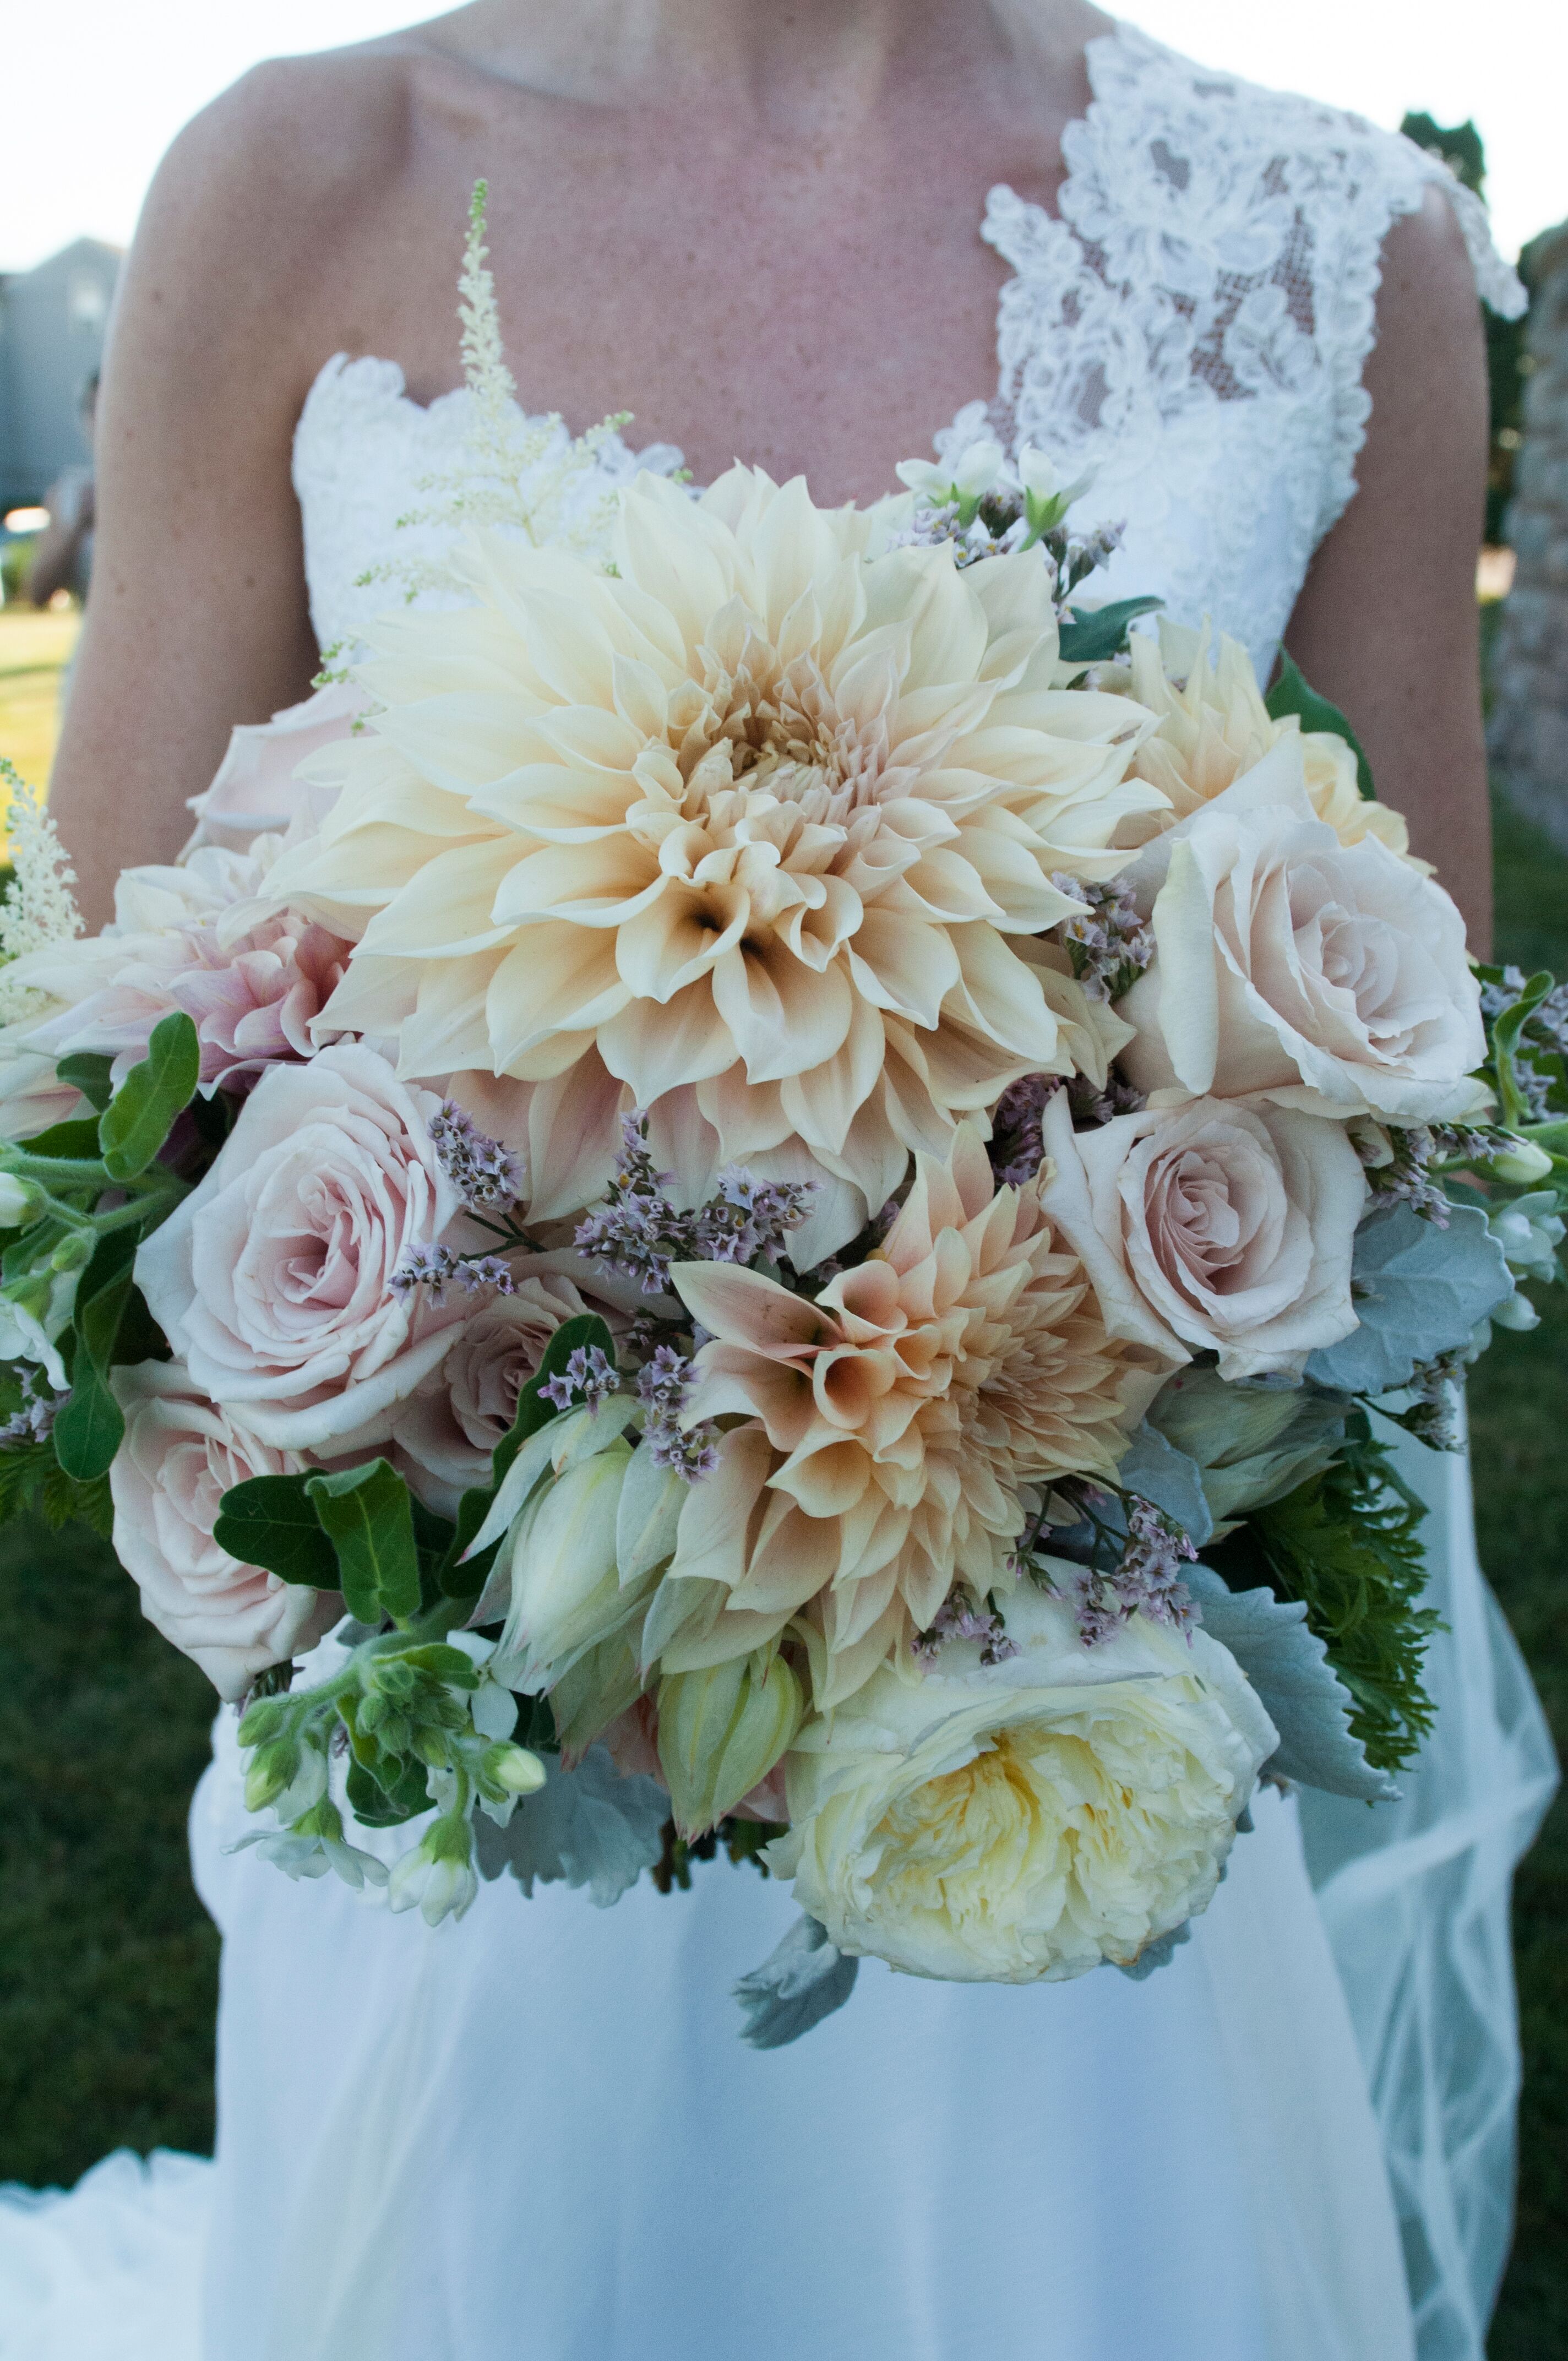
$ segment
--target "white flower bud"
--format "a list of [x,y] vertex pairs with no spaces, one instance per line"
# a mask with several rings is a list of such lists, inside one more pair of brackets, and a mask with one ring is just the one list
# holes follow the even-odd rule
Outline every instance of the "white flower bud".
[[1033,536],[1051,531],[1063,519],[1074,502],[1087,492],[1094,479],[1093,470],[1086,471],[1069,484],[1063,485],[1053,463],[1032,445],[1025,445],[1017,456],[1017,471],[1025,494],[1025,514]]
[[545,1766],[536,1754],[516,1744],[503,1743],[488,1748],[483,1761],[486,1775],[509,1793],[517,1795],[525,1795],[538,1791],[545,1784]]
[[804,1702],[798,1680],[782,1656],[760,1649],[748,1656],[695,1672],[665,1675],[659,1689],[659,1751],[679,1830],[693,1837],[714,1826],[770,1773],[789,1746],[803,1719]]
[[1493,1308],[1489,1317],[1495,1325],[1516,1332],[1528,1332],[1540,1324],[1540,1312],[1529,1297],[1517,1289],[1513,1295]]
[[472,1831],[466,1817],[444,1817],[428,1831],[418,1847],[402,1855],[390,1872],[388,1895],[389,1906],[395,1913],[419,1906],[428,1925],[433,1927],[447,1916],[462,1916],[477,1894],[477,1878],[472,1863]]
[[1502,1248],[1510,1270],[1550,1283],[1557,1278],[1556,1250],[1564,1236],[1564,1221],[1556,1210],[1557,1201],[1553,1191],[1541,1191],[1529,1193],[1487,1214],[1488,1225]]
[[34,1182],[24,1180],[10,1173],[0,1173],[0,1228],[21,1228],[38,1217],[47,1202],[45,1192]]
[[1552,1170],[1552,1157],[1535,1142],[1513,1137],[1507,1146],[1492,1155],[1489,1159],[1489,1169],[1502,1180],[1518,1184],[1526,1184],[1545,1179]]

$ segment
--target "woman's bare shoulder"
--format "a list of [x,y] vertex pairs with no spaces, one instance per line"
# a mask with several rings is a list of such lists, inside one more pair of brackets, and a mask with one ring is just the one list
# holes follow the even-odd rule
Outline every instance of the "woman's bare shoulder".
[[127,298],[148,294],[156,281],[159,302],[183,313],[202,310],[215,300],[223,314],[266,314],[279,324],[279,297],[287,294],[303,305],[345,273],[361,228],[383,207],[408,166],[411,61],[396,55],[347,51],[267,61],[254,68],[194,117],[175,139],[153,180],[135,241]]

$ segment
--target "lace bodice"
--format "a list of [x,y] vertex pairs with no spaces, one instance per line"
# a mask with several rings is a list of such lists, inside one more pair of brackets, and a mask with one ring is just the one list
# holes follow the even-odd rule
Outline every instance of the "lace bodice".
[[[1437,159],[1406,140],[1314,102],[1271,93],[1187,61],[1124,25],[1088,46],[1092,104],[1062,141],[1066,170],[1056,216],[1002,185],[992,190],[981,233],[1013,270],[999,297],[999,385],[934,437],[943,454],[989,428],[1013,447],[1031,441],[1075,475],[1091,464],[1098,472],[1074,522],[1127,522],[1125,543],[1095,587],[1112,597],[1155,590],[1181,622],[1210,616],[1268,668],[1316,546],[1351,499],[1370,404],[1361,376],[1373,338],[1382,243],[1394,219],[1418,209],[1429,184],[1441,185],[1457,212],[1486,301],[1509,316],[1523,308],[1523,289],[1492,247],[1484,210]],[[353,636],[389,598],[386,586],[357,579],[376,564],[434,553],[430,532],[397,526],[422,478],[458,463],[466,429],[466,393],[414,404],[393,361],[338,357],[325,367],[308,397],[295,439],[294,478],[302,511],[313,618],[323,645]],[[680,459],[668,445],[635,454],[615,436],[603,445],[587,498],[646,464],[667,473]]]

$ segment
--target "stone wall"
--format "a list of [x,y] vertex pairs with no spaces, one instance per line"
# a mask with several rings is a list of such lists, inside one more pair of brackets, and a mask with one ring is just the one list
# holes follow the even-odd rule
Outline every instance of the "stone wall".
[[1514,585],[1500,619],[1492,665],[1494,703],[1488,735],[1494,766],[1514,802],[1568,850],[1568,223],[1534,243],[1530,258],[1534,291],[1528,340],[1530,371],[1525,395],[1523,441],[1516,467],[1508,532],[1518,558]]

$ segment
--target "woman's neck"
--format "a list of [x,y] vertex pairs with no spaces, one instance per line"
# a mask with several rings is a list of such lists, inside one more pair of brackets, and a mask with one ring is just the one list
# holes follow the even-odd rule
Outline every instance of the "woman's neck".
[[404,37],[464,57],[485,71],[547,94],[594,104],[718,107],[775,136],[843,131],[906,89],[948,85],[957,101],[990,85],[1000,91],[1021,73],[1047,83],[1080,73],[1083,46],[1113,22],[1086,0],[476,0]]

